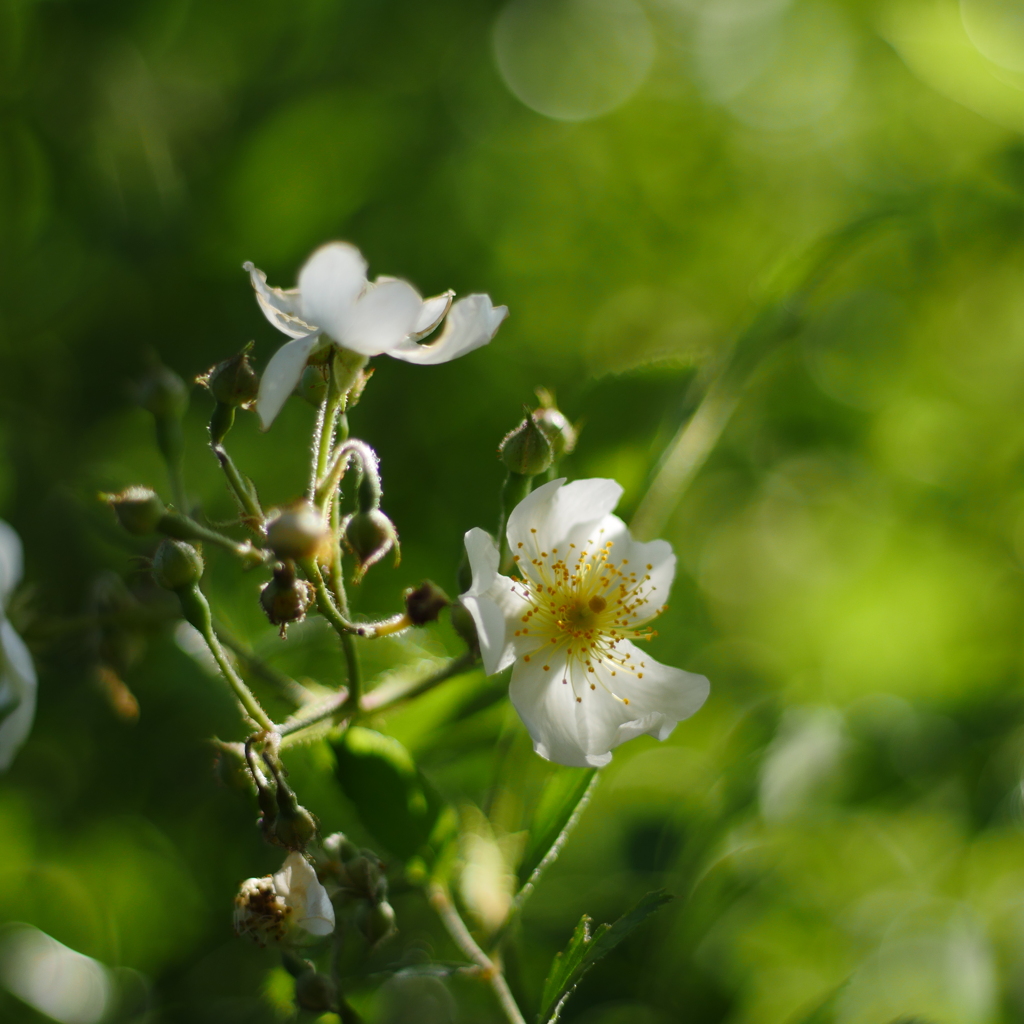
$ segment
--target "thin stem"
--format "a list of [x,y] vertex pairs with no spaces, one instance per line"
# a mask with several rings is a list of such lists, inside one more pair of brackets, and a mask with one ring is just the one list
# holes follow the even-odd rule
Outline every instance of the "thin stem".
[[167,536],[182,540],[197,541],[208,543],[228,551],[251,566],[263,564],[268,560],[268,554],[252,545],[249,541],[239,542],[228,536],[201,524],[190,517],[179,512],[167,512],[161,517],[158,527],[159,531]]
[[183,463],[184,445],[180,417],[173,415],[156,415],[155,420],[157,443],[167,465],[170,488],[175,505],[184,510],[188,505],[183,473]]
[[311,706],[296,714],[280,725],[276,726],[276,730],[279,736],[283,738],[294,734],[302,730],[332,717],[344,710],[348,700],[349,694],[347,689],[343,688],[336,693],[331,695],[321,704]]
[[428,887],[428,898],[455,943],[464,954],[482,969],[480,976],[490,984],[508,1020],[513,1024],[527,1024],[514,999],[499,965],[488,956],[475,941],[460,916],[446,888],[435,882]]
[[206,616],[189,617],[191,622],[199,629],[222,673],[234,692],[246,715],[252,723],[267,732],[273,732],[275,728],[274,723],[263,709],[252,692],[234,669],[226,652],[214,632],[209,613],[209,606],[201,592],[196,587],[194,592],[206,607]]
[[313,584],[318,608],[343,640],[347,636],[373,639],[395,634],[411,627],[412,623],[407,614],[401,613],[388,619],[365,623],[355,623],[348,620],[342,613],[335,602],[334,596],[324,580],[319,568],[314,559],[305,559],[299,563],[308,580]]
[[255,655],[251,649],[226,629],[222,622],[214,621],[214,628],[224,646],[233,652],[248,673],[259,678],[270,685],[280,696],[299,707],[304,707],[317,702],[319,698],[316,694]]
[[258,533],[262,530],[265,519],[264,513],[254,492],[238,469],[222,444],[212,444],[211,448],[224,472],[229,485],[240,506],[245,514],[246,525]]
[[497,535],[501,555],[500,564],[502,572],[506,572],[512,567],[512,553],[508,544],[506,529],[508,518],[511,512],[532,490],[534,478],[509,471],[501,491],[501,505]]
[[416,680],[385,683],[365,695],[360,702],[360,712],[365,713],[376,713],[391,709],[428,691],[439,684],[472,668],[477,659],[473,653],[466,652],[447,663],[430,675]]

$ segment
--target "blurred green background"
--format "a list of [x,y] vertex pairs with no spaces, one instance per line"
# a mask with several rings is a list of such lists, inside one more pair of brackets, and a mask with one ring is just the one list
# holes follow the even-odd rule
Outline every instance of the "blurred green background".
[[[611,921],[642,893],[663,885],[680,897],[583,982],[564,1018],[582,1024],[883,1024],[898,1019],[973,1024],[1024,1019],[1024,694],[1021,677],[1024,538],[1024,2],[1002,0],[512,0],[511,5],[465,0],[217,0],[0,0],[0,509],[27,545],[27,579],[11,612],[41,668],[35,732],[0,785],[0,920],[27,922],[115,970],[128,997],[114,1019],[209,1023],[277,1020],[264,980],[275,959],[231,935],[231,900],[240,879],[277,869],[280,855],[259,840],[251,797],[218,780],[206,736],[238,737],[231,701],[165,628],[119,638],[138,721],[116,684],[101,685],[89,615],[114,572],[145,593],[138,557],[95,496],[136,482],[167,489],[147,418],[129,396],[152,351],[188,380],[253,338],[261,367],[283,339],[261,317],[240,264],[249,258],[285,287],[313,247],[334,237],[356,242],[376,272],[407,277],[424,293],[485,291],[512,311],[492,345],[452,364],[423,369],[383,358],[351,426],[380,452],[387,510],[403,537],[403,564],[375,567],[357,595],[361,612],[393,612],[401,589],[429,575],[452,593],[463,531],[494,523],[502,472],[493,452],[539,384],[584,428],[568,472],[619,478],[627,517],[640,499],[659,456],[742,331],[786,295],[818,240],[863,217],[871,223],[841,250],[790,336],[757,349],[734,388],[740,402],[719,446],[675,507],[663,532],[680,554],[680,572],[652,654],[712,679],[709,704],[662,745],[644,737],[619,750],[567,851],[531,902],[512,983],[532,993],[582,912]],[[512,737],[495,800],[497,826],[513,828],[520,780],[542,771],[495,684],[474,675],[387,724],[451,801],[484,802],[496,736]],[[256,582],[214,556],[210,581],[222,618],[280,667],[333,682],[341,676],[334,640],[312,621],[282,645],[255,605]],[[293,398],[267,435],[247,415],[228,440],[270,505],[300,492],[313,410]],[[401,933],[379,963],[456,957],[417,896],[396,894]],[[232,507],[203,439],[210,400],[193,392],[187,486],[215,521]],[[301,794],[328,829],[360,829],[313,747],[289,760]],[[460,650],[445,625],[368,651],[369,669]],[[448,1021],[446,999],[425,981],[423,991],[366,1004],[374,1020]],[[462,1022],[498,1019],[486,991],[455,985]],[[47,1020],[0,987],[0,1019],[18,1024]]]

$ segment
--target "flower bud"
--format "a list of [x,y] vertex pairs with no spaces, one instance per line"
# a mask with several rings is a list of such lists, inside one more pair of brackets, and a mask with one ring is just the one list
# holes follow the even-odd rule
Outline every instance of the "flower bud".
[[450,616],[451,623],[456,632],[466,644],[471,652],[479,653],[479,639],[476,626],[470,613],[461,603],[456,603],[451,607]]
[[451,603],[446,594],[436,584],[428,580],[421,583],[418,587],[405,590],[403,597],[408,618],[413,625],[421,626],[431,622],[436,621],[441,611]]
[[179,591],[195,586],[201,578],[204,570],[204,562],[198,551],[191,545],[184,541],[164,539],[158,547],[154,556],[152,568],[154,578],[159,585],[170,590]]
[[396,919],[394,910],[386,900],[376,904],[363,902],[356,910],[355,923],[357,928],[371,946],[377,945],[396,931]]
[[398,560],[398,536],[394,526],[388,517],[378,509],[355,512],[345,520],[344,534],[347,545],[357,560],[356,580],[360,580],[367,570],[381,559],[394,547],[396,554],[396,565]]
[[359,849],[343,833],[339,832],[326,837],[323,841],[322,846],[325,853],[329,859],[338,861],[342,865],[352,860],[359,855]]
[[251,341],[236,355],[216,365],[199,378],[199,382],[206,386],[218,403],[231,407],[246,407],[256,400],[259,388],[259,378],[248,359],[252,346]]
[[166,512],[166,507],[158,495],[152,489],[133,485],[118,495],[104,495],[105,499],[111,506],[121,526],[132,534],[141,536],[155,532],[162,517]]
[[292,562],[288,561],[277,565],[274,570],[272,580],[263,586],[260,595],[260,603],[271,624],[282,626],[282,631],[289,623],[302,621],[308,609],[314,600],[314,589],[308,582],[298,579]]
[[553,459],[552,445],[531,414],[525,418],[520,425],[506,436],[499,447],[499,456],[510,472],[529,477],[535,476],[549,469]]
[[330,977],[312,970],[308,970],[296,978],[295,987],[295,1003],[300,1009],[316,1013],[323,1013],[332,1010],[336,1004],[336,986]]
[[345,863],[341,883],[352,895],[364,900],[377,902],[387,897],[387,880],[383,870],[383,865],[372,850],[364,849]]
[[136,397],[139,404],[158,419],[177,419],[183,416],[188,404],[188,389],[184,381],[176,373],[157,361],[137,386]]
[[273,834],[279,844],[289,850],[303,850],[314,837],[317,830],[317,822],[311,813],[301,806],[296,806],[294,810],[285,811],[280,805],[279,798],[279,814],[273,825]]
[[330,532],[320,513],[308,499],[300,499],[272,512],[267,527],[267,539],[269,545],[280,560],[316,557],[329,540]]
[[578,432],[565,415],[558,409],[550,392],[543,388],[537,388],[536,392],[541,405],[533,414],[533,418],[550,442],[553,453],[553,457],[556,461],[565,455],[571,453],[575,447],[578,437]]
[[327,380],[324,366],[318,365],[307,365],[302,374],[297,390],[297,394],[312,405],[318,408],[326,395],[327,385]]

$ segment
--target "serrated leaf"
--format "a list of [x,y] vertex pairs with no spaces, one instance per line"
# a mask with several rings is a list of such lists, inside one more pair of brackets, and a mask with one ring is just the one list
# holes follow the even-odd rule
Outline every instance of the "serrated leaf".
[[664,890],[658,890],[647,894],[628,912],[612,924],[602,924],[591,930],[592,920],[587,914],[581,918],[566,949],[556,955],[543,988],[538,1021],[542,1024],[555,1024],[565,1002],[583,976],[595,963],[613,950],[619,943],[652,914],[675,898]]
[[518,871],[518,885],[522,887],[556,842],[583,798],[596,774],[597,769],[560,768],[550,778],[542,794],[532,820],[529,825],[529,837]]
[[345,794],[353,804],[364,826],[388,851],[407,861],[420,852],[431,836],[444,808],[444,802],[418,769],[406,748],[393,738],[366,728],[353,726],[333,737],[331,742],[336,758],[336,773]]

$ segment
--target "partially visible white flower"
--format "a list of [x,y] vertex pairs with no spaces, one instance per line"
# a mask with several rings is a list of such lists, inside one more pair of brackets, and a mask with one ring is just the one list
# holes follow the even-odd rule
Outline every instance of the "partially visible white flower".
[[519,574],[515,579],[499,574],[499,553],[490,535],[477,528],[464,537],[473,572],[473,586],[460,598],[476,624],[485,669],[492,674],[514,664],[509,695],[542,757],[565,765],[598,767],[610,762],[612,748],[643,733],[665,740],[678,722],[697,712],[710,690],[707,678],[658,663],[633,643],[655,635],[646,625],[662,611],[675,574],[675,557],[667,541],[636,542],[620,519],[611,514],[623,491],[614,480],[588,479],[566,484],[563,478],[545,484],[526,497],[508,517],[507,536]]
[[[317,249],[301,268],[296,289],[284,290],[267,286],[266,274],[249,262],[245,264],[261,308],[270,323],[292,339],[274,354],[262,376],[256,407],[264,429],[268,428],[299,380],[310,356],[328,341],[366,358],[382,354],[424,365],[447,362],[489,342],[508,313],[506,306],[493,307],[488,295],[473,294],[452,304],[453,290],[425,300],[408,282],[390,277],[379,277],[371,284],[366,277],[367,264],[358,249],[346,242],[331,242]],[[437,339],[427,344],[418,344],[447,317],[445,329]]]
[[12,592],[21,579],[23,570],[23,557],[21,541],[11,526],[0,519],[0,772],[7,769],[30,732],[34,718],[36,703],[37,679],[32,659],[24,643],[7,620],[4,610]]
[[301,928],[315,936],[325,936],[333,932],[335,925],[334,909],[326,890],[318,880],[314,869],[300,853],[294,851],[288,854],[280,871],[260,878],[251,878],[243,882],[235,899],[234,927],[237,934],[250,936],[262,945],[284,939],[293,928]]

